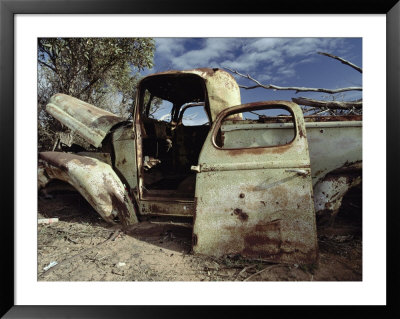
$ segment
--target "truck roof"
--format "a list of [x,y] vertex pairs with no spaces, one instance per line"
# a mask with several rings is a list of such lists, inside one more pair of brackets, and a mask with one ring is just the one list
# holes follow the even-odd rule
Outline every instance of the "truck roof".
[[[185,80],[195,77],[201,79],[205,86],[206,90],[205,102],[209,106],[213,122],[219,112],[229,107],[241,104],[240,91],[239,87],[234,77],[224,70],[217,68],[198,68],[196,69],[179,71],[173,70],[152,74],[141,80],[140,86],[150,83],[154,81],[158,84],[152,87],[158,91],[159,96],[164,92],[169,92],[169,96],[160,96],[166,99],[174,99],[171,95],[171,90],[174,91],[173,86],[179,84],[176,91],[180,90],[180,99],[185,100],[185,97],[181,94],[187,94],[186,99],[197,98],[205,93],[199,91],[203,90],[200,85],[197,89],[193,88],[193,82]],[[163,88],[168,87],[167,91]]]

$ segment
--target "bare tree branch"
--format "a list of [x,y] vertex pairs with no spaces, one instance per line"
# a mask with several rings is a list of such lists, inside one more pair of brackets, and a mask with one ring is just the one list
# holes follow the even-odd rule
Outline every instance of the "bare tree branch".
[[50,69],[54,72],[57,73],[57,70],[55,68],[48,64],[40,60],[37,61],[44,66],[45,66]]
[[96,77],[95,77],[79,92],[77,96],[78,98],[85,92],[89,89],[99,80],[100,80],[102,75],[115,65],[116,62],[115,59],[113,59],[109,61],[109,62],[99,73]]
[[[357,109],[361,109],[362,107],[362,101],[351,101],[347,102],[339,101],[321,101],[303,97],[298,97],[300,98],[292,98],[292,101],[298,104],[320,108],[329,109],[335,109],[350,110],[354,108]],[[324,110],[327,111],[329,110]]]
[[228,70],[231,72],[240,76],[248,79],[256,83],[256,85],[252,86],[247,86],[239,85],[240,88],[248,89],[252,89],[260,87],[265,89],[282,90],[291,90],[297,92],[295,93],[302,92],[319,92],[333,94],[348,91],[362,91],[362,87],[351,87],[335,89],[314,88],[298,87],[281,87],[274,85],[271,84],[267,85],[262,84],[257,80],[250,76],[249,74],[245,75],[235,70],[226,67],[224,68]]
[[344,59],[334,55],[328,53],[322,52],[316,52],[319,54],[330,57],[339,61],[344,64],[349,66],[353,68],[361,73],[362,73],[362,68],[361,68],[354,64]]

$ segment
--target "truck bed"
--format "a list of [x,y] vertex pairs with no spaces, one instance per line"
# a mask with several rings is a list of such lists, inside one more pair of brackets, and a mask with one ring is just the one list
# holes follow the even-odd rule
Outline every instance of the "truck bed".
[[[348,164],[360,161],[362,160],[362,120],[361,116],[342,116],[338,117],[332,116],[309,116],[305,118],[307,140],[308,140],[313,183],[314,185],[329,172]],[[264,122],[252,120],[234,121],[225,121],[221,128],[224,139],[224,147],[229,148],[238,148],[249,147],[281,145],[289,143],[294,135],[293,124],[283,117],[271,118]]]

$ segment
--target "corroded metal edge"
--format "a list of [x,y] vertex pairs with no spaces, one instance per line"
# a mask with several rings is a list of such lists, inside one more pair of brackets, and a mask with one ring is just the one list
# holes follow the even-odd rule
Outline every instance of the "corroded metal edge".
[[115,223],[114,219],[118,217],[123,226],[127,226],[138,222],[134,207],[125,187],[114,171],[111,166],[94,158],[67,153],[57,152],[43,152],[39,154],[39,164],[38,179],[39,187],[45,187],[47,183],[53,179],[57,179],[68,183],[78,190],[81,194],[101,216],[105,220],[110,223]]

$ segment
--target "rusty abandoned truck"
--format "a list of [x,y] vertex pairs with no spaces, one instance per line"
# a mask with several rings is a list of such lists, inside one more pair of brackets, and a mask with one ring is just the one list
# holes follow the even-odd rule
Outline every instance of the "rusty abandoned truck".
[[[133,120],[129,121],[75,98],[62,94],[53,95],[46,108],[47,112],[91,144],[92,151],[73,152],[39,152],[38,184],[41,189],[54,180],[66,182],[73,186],[108,223],[120,223],[124,228],[152,217],[188,219],[192,226],[192,248],[194,253],[213,256],[238,255],[248,258],[258,258],[273,262],[310,264],[316,262],[318,254],[316,222],[316,215],[336,216],[345,193],[361,183],[362,163],[362,116],[304,116],[299,105],[288,101],[271,101],[241,104],[240,91],[235,79],[228,73],[220,69],[203,68],[185,71],[169,71],[146,76],[138,85]],[[161,116],[153,112],[156,100],[168,111]]]

